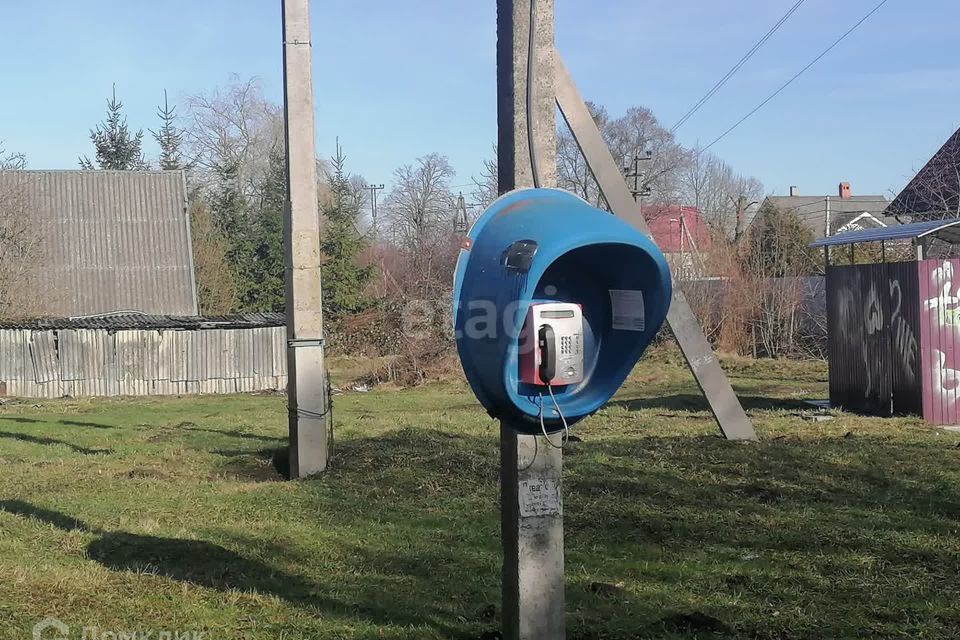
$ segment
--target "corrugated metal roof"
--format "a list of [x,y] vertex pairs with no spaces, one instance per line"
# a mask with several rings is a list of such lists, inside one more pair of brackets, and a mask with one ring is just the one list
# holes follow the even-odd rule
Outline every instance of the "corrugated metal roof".
[[31,314],[58,317],[129,310],[152,314],[192,315],[198,312],[195,288],[185,179],[182,171],[0,171],[0,192],[16,194],[15,200],[36,231],[40,247],[38,258],[29,262],[37,297],[28,301]]
[[41,330],[69,330],[100,329],[116,331],[138,329],[148,330],[165,329],[224,329],[276,327],[285,325],[285,313],[253,313],[222,316],[185,316],[128,314],[114,314],[65,318],[49,318],[30,320],[10,320],[0,321],[0,329]]
[[930,236],[934,236],[952,244],[960,244],[960,218],[929,221],[843,233],[820,239],[809,245],[813,248],[851,244],[920,238]]

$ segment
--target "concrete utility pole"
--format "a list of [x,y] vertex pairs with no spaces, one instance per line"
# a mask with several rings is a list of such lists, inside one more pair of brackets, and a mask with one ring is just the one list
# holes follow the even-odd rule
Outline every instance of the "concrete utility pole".
[[[541,436],[519,435],[508,423],[501,421],[501,520],[503,553],[502,592],[502,631],[505,640],[559,640],[565,637],[565,618],[563,524],[561,491],[562,451],[553,447]],[[556,151],[554,85],[554,37],[553,0],[497,0],[498,167],[499,192],[503,194],[515,188],[535,186],[552,187],[556,182]],[[530,92],[527,81],[529,70],[531,74]]]
[[467,232],[469,228],[467,217],[467,207],[465,199],[462,193],[460,191],[455,205],[454,226],[454,232],[458,234],[463,234]]
[[383,184],[375,185],[377,184],[372,184],[367,187],[369,189],[371,196],[371,212],[373,225],[376,226],[378,217],[378,192],[385,189],[385,185]]
[[284,99],[288,196],[285,230],[285,275],[287,342],[290,475],[292,479],[305,477],[324,471],[329,460],[326,423],[327,391],[324,358],[320,256],[320,229],[318,205],[310,35],[309,0],[282,0],[283,26]]
[[[831,217],[831,200],[828,195],[825,199],[825,210],[824,233],[824,237],[826,238],[830,236]],[[826,267],[829,267],[830,261],[830,248],[828,245],[825,249],[825,255]]]

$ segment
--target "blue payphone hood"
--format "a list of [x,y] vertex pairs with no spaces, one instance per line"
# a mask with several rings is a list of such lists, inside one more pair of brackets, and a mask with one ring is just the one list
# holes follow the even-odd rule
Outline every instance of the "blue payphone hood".
[[669,307],[672,290],[668,265],[655,244],[624,222],[567,192],[555,189],[524,189],[501,196],[474,224],[462,245],[455,272],[453,320],[458,351],[467,380],[481,403],[492,416],[507,420],[520,431],[540,432],[540,411],[553,432],[560,422],[551,404],[542,406],[542,389],[519,382],[519,335],[530,303],[553,301],[580,303],[584,313],[584,380],[579,384],[555,388],[557,404],[570,423],[595,412],[613,396],[662,325]]

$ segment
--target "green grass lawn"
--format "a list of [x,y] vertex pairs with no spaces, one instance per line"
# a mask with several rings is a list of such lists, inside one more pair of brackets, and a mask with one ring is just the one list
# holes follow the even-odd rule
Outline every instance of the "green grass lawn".
[[[336,454],[331,472],[310,481],[286,482],[275,468],[285,445],[285,399],[280,396],[249,396],[19,402],[0,407],[0,638],[28,638],[33,624],[50,614],[70,624],[77,639],[81,629],[206,631],[206,638],[481,638],[499,627],[498,431],[463,384],[445,383],[408,390],[380,389],[336,396]],[[708,637],[781,638],[883,637],[946,638],[960,635],[960,434],[926,428],[918,419],[875,419],[839,414],[829,422],[804,421],[802,399],[825,397],[825,368],[819,364],[733,360],[725,363],[762,438],[762,443],[728,443],[720,438],[692,380],[674,353],[662,349],[643,362],[611,405],[575,429],[583,441],[571,444],[564,458],[569,638]]]

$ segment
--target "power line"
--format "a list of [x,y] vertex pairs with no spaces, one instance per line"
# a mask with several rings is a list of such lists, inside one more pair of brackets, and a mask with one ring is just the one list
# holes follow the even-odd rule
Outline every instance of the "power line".
[[882,0],[876,6],[808,64],[798,72],[785,83],[737,122],[698,153],[702,154],[726,137],[781,93],[830,52],[890,0]]
[[763,37],[750,48],[747,52],[713,87],[671,128],[671,132],[675,132],[679,128],[687,121],[729,81],[753,56],[789,19],[806,0],[798,0]]
[[[868,204],[890,204],[890,200],[864,200],[842,199],[838,196],[829,196],[831,204],[853,205]],[[810,208],[824,207],[827,196],[794,196],[801,198],[811,198],[816,197],[816,200],[808,203],[793,205],[786,203],[782,206],[795,210]],[[791,196],[771,196],[775,198],[787,198]]]

